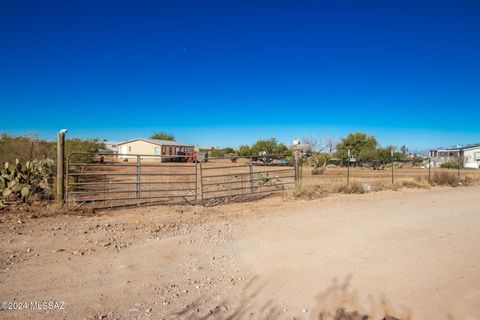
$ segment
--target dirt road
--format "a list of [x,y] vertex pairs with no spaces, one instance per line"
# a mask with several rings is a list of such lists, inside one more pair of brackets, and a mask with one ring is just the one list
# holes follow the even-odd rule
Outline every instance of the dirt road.
[[251,203],[223,205],[212,208],[194,207],[153,207],[109,212],[94,216],[88,214],[41,217],[39,212],[13,212],[0,214],[0,295],[3,301],[51,301],[64,302],[64,310],[16,310],[0,311],[0,318],[137,319],[205,319],[264,319],[311,319],[322,310],[333,310],[340,305],[379,317],[385,307],[398,317],[404,318],[408,314],[415,319],[480,319],[480,186],[393,191],[358,195],[338,195],[311,201],[292,200],[285,197],[275,197]]

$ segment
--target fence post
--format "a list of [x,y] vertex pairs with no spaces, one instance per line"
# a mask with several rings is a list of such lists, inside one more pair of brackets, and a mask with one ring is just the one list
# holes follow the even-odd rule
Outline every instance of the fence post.
[[460,150],[458,153],[458,161],[457,176],[459,182],[460,180],[460,167],[461,163],[460,158]]
[[392,186],[394,183],[394,152],[392,148],[391,151],[391,158],[392,174]]
[[432,166],[431,161],[431,157],[429,157],[429,160],[428,171],[429,169],[428,174],[428,180],[430,184],[431,181],[431,164]]
[[65,142],[65,136],[66,130],[64,129],[59,131],[57,135],[57,182],[56,180],[57,186],[57,203],[64,205],[65,187],[65,171],[64,164]]
[[254,192],[253,175],[253,171],[252,156],[250,156],[249,161],[249,167],[250,183],[250,189],[252,193]]
[[202,167],[202,163],[200,160],[199,164],[200,168],[200,191],[201,201],[203,202],[204,197],[203,190],[203,174]]
[[197,204],[198,200],[198,164],[195,157],[194,161],[195,165],[195,204]]
[[136,172],[136,191],[137,205],[139,204],[140,198],[140,186],[141,182],[140,167],[140,155],[137,155]]
[[349,182],[350,170],[350,160],[351,152],[349,148],[347,151],[347,187],[349,186]]
[[296,187],[298,188],[300,185],[301,180],[300,173],[300,154],[299,150],[295,150],[294,153],[294,165],[295,175]]

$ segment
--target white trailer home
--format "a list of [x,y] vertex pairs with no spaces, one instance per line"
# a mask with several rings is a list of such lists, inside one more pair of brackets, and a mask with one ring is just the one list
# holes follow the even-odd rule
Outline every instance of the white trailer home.
[[444,163],[454,161],[461,161],[465,168],[480,169],[480,144],[473,144],[471,145],[463,146],[459,146],[450,148],[431,150],[429,154],[432,160],[432,167],[440,167]]
[[463,148],[463,155],[464,167],[467,168],[474,168],[479,169],[480,167],[480,144],[469,146]]

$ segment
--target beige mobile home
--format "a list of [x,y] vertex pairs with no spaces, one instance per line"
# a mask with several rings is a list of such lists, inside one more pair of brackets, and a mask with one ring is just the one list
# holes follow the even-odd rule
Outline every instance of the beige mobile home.
[[119,161],[128,161],[135,160],[139,154],[142,160],[153,160],[165,162],[169,162],[177,160],[181,160],[182,156],[190,155],[194,150],[194,145],[186,144],[176,141],[170,141],[138,138],[119,143],[118,148]]

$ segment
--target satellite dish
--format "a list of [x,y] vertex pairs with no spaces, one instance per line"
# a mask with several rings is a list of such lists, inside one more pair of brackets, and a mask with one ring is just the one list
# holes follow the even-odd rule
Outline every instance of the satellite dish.
[[300,139],[296,138],[295,138],[292,143],[294,145],[299,145],[300,143]]

